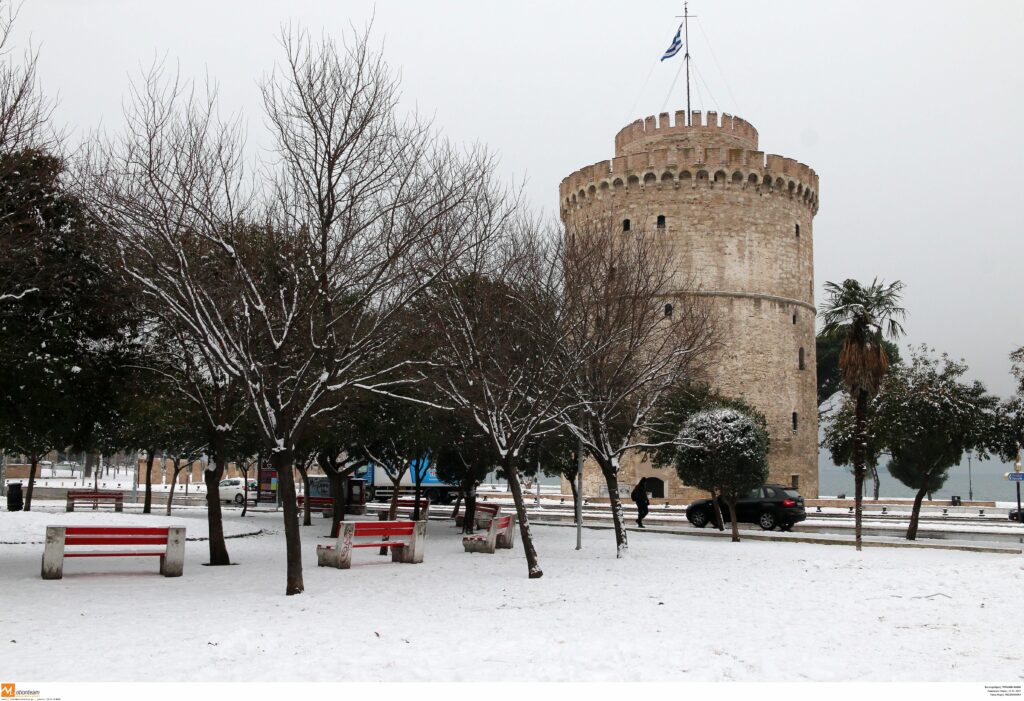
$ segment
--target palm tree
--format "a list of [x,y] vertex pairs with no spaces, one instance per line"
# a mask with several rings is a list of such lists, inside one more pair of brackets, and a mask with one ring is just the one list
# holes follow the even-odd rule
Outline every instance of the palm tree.
[[865,470],[866,418],[868,403],[878,392],[883,378],[889,367],[889,360],[883,344],[883,335],[895,340],[905,332],[899,321],[905,317],[905,309],[899,306],[904,285],[898,280],[887,286],[876,278],[869,287],[864,287],[857,280],[847,279],[841,284],[826,282],[825,288],[828,299],[821,305],[820,314],[823,321],[822,334],[838,334],[845,338],[839,360],[839,366],[844,386],[855,402],[855,425],[853,455],[855,483],[855,539],[857,551],[861,551],[862,517],[862,495]]

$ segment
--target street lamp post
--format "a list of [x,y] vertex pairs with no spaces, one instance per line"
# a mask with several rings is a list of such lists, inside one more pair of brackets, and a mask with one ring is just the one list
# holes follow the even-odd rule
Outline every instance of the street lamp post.
[[968,459],[969,475],[969,500],[973,502],[972,474],[971,464],[972,456],[972,451],[968,451],[967,455]]

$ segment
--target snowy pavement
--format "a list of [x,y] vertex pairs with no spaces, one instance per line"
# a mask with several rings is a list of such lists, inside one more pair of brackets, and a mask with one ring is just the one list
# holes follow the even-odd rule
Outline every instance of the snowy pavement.
[[179,509],[172,515],[0,512],[0,657],[7,677],[23,681],[556,681],[891,681],[1021,682],[1024,676],[1017,626],[1024,573],[1022,556],[947,551],[839,548],[799,543],[743,542],[631,531],[629,557],[617,561],[611,532],[586,530],[583,551],[574,551],[574,529],[534,526],[544,578],[528,581],[521,547],[491,555],[463,553],[457,530],[444,521],[431,521],[422,565],[394,564],[371,549],[357,550],[353,570],[317,569],[314,548],[329,523],[319,518],[302,530],[306,593],[284,597],[284,542],[279,513],[226,514],[227,533],[264,532],[227,541],[235,567],[208,568],[206,542],[189,541],[183,578],[161,578],[152,559],[100,558],[68,560],[63,581],[43,581],[39,574],[44,526],[76,523],[185,524],[190,538],[206,536],[203,509]]

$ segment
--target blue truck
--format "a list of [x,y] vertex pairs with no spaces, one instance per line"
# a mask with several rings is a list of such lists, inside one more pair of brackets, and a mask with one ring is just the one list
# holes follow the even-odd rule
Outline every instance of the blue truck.
[[[428,461],[421,461],[407,471],[400,482],[399,489],[401,495],[412,495],[415,487],[413,469],[422,472],[421,490],[423,495],[433,503],[449,503],[456,498],[458,491],[457,485],[448,484],[438,479],[435,467]],[[386,471],[378,465],[371,463],[356,470],[352,477],[366,480],[369,500],[386,501],[392,497],[394,486]]]

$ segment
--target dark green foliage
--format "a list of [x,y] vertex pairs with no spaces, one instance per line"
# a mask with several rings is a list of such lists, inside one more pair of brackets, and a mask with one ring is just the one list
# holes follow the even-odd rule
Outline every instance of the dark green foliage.
[[681,480],[686,484],[709,491],[713,497],[720,496],[728,503],[733,517],[732,528],[734,541],[739,541],[735,501],[765,482],[768,475],[768,459],[769,439],[766,431],[757,420],[733,408],[718,408],[697,412],[688,419],[679,435],[679,447],[675,463],[676,470]]
[[707,385],[684,385],[675,388],[665,396],[656,408],[653,424],[658,428],[651,436],[651,443],[661,443],[668,440],[673,442],[642,448],[652,463],[661,469],[675,466],[678,444],[674,441],[690,417],[699,412],[716,408],[731,408],[750,417],[767,433],[767,421],[762,413],[742,400],[727,397],[719,393]]
[[90,451],[109,447],[117,393],[135,312],[106,259],[102,233],[86,215],[83,206],[61,186],[64,163],[57,157],[30,150],[0,155],[0,311],[0,441],[8,449],[26,453],[67,447]]

